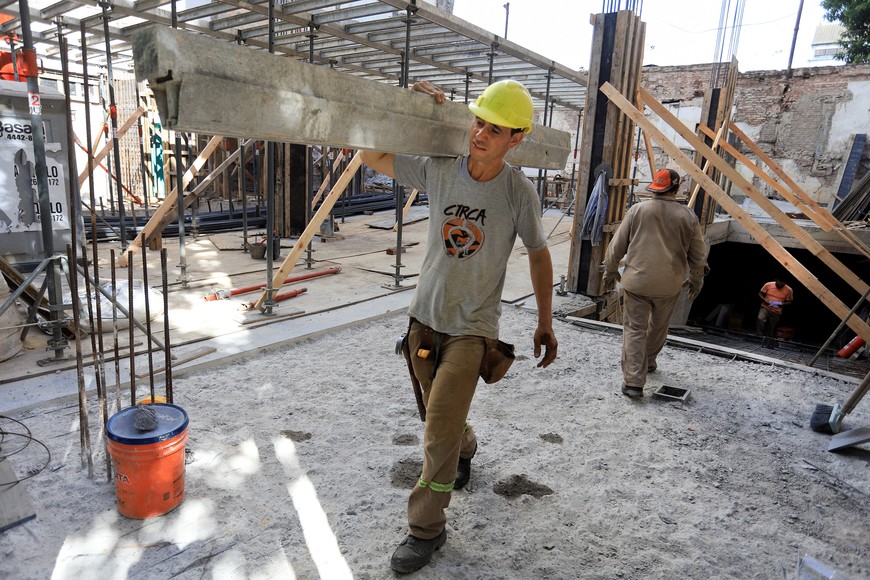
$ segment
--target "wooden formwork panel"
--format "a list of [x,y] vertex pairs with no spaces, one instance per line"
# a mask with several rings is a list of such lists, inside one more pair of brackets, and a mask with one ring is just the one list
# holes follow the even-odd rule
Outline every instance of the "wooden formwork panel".
[[[629,178],[632,160],[631,152],[635,133],[635,123],[604,97],[598,89],[607,82],[633,98],[639,87],[645,35],[645,25],[633,11],[626,10],[612,13],[593,15],[593,43],[589,71],[589,82],[582,134],[574,223],[569,262],[568,283],[571,290],[597,297],[602,291],[599,267],[615,227],[623,218],[631,182]],[[595,247],[587,240],[581,239],[581,231],[586,207],[596,178],[595,169],[602,163],[612,168],[612,178],[607,185],[608,203],[603,240]]]

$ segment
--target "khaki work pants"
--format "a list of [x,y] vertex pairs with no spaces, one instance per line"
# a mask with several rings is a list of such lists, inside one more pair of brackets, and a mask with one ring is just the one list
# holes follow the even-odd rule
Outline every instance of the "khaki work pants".
[[762,306],[759,310],[756,325],[757,334],[771,337],[775,336],[777,327],[782,314],[780,313],[773,312]]
[[669,322],[677,304],[679,294],[667,297],[652,297],[635,294],[624,289],[623,331],[623,343],[621,361],[625,385],[642,388],[646,381],[648,367],[655,364],[657,356],[662,349],[666,341]]
[[471,458],[477,450],[477,441],[473,430],[466,420],[477,383],[480,365],[485,351],[485,342],[482,337],[440,335],[440,342],[426,360],[416,355],[422,344],[427,346],[433,331],[413,320],[408,337],[414,373],[422,387],[426,416],[423,445],[424,451],[422,474],[410,497],[407,512],[411,534],[422,539],[430,539],[440,534],[446,523],[445,510],[450,503],[459,457]]

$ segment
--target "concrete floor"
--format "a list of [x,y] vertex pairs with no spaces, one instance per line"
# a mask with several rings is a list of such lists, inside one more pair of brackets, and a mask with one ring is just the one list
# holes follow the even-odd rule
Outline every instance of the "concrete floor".
[[[280,292],[306,287],[307,292],[277,304],[271,316],[246,309],[246,304],[256,301],[261,293],[252,292],[217,301],[205,301],[205,296],[219,290],[235,289],[266,283],[266,260],[256,260],[243,250],[242,232],[187,237],[185,247],[189,283],[184,288],[180,282],[178,239],[163,240],[167,253],[167,280],[173,376],[193,372],[207,365],[226,363],[332,329],[408,307],[425,250],[427,219],[404,225],[402,235],[401,273],[405,279],[395,286],[396,256],[387,254],[387,249],[395,249],[397,236],[392,230],[368,225],[392,224],[393,212],[387,211],[369,215],[352,216],[338,225],[335,240],[325,241],[317,237],[312,244],[312,266],[306,267],[304,252],[290,276],[339,267],[340,273],[289,284]],[[54,357],[54,351],[46,351],[47,335],[35,328],[28,333],[27,346],[21,354],[0,364],[0,413],[28,407],[53,399],[76,397],[79,382],[75,359],[75,341],[65,352],[66,360],[41,365],[39,361]],[[104,323],[102,367],[109,393],[114,393],[118,384],[124,401],[130,397],[129,333],[125,328],[117,332],[120,357],[115,365],[115,336],[110,319]],[[144,333],[136,329],[134,371],[137,397],[147,396],[153,375],[156,393],[163,394],[165,354],[155,349],[149,362]],[[564,217],[560,210],[550,209],[544,217],[545,232],[551,233],[550,248],[554,265],[554,285],[567,273],[571,216]],[[519,241],[510,259],[503,300],[535,307],[525,251]],[[97,389],[90,337],[81,342],[85,370],[83,380],[88,390]],[[147,252],[149,287],[159,289],[163,286],[159,252]],[[110,249],[120,250],[118,242],[100,244],[100,277],[103,282],[111,279]],[[165,344],[163,316],[152,316],[152,334]],[[282,239],[281,256],[273,264],[276,272],[293,245],[293,239]],[[133,257],[134,282],[142,279],[142,255]],[[116,279],[127,282],[128,269],[116,268]],[[152,311],[161,306],[162,294],[149,302]],[[249,241],[262,239],[262,230],[249,232]],[[144,322],[144,310],[134,314]],[[425,214],[425,206],[414,210]]]
[[[401,285],[395,286],[396,256],[386,252],[396,247],[397,235],[389,228],[395,219],[392,211],[348,217],[344,224],[339,221],[335,239],[326,242],[317,236],[312,244],[312,266],[307,267],[304,252],[290,276],[339,267],[339,274],[288,284],[280,292],[306,287],[305,293],[277,304],[270,316],[245,307],[258,299],[260,292],[252,292],[217,301],[205,301],[206,294],[266,283],[266,260],[255,260],[244,250],[242,231],[187,237],[185,249],[189,281],[185,288],[180,282],[178,238],[163,240],[168,254],[167,280],[173,376],[192,373],[209,365],[223,364],[337,328],[406,308],[410,302],[426,246],[427,206],[415,206],[402,234]],[[55,399],[76,397],[79,382],[73,340],[64,352],[65,360],[39,364],[55,354],[46,350],[47,335],[37,329],[30,330],[23,353],[0,364],[0,414]],[[102,335],[102,374],[110,394],[118,387],[127,401],[130,395],[129,335],[126,329],[117,332],[120,357],[115,366],[115,336],[109,319]],[[149,363],[144,332],[134,331],[135,352],[134,367],[137,399],[148,395],[153,378],[156,394],[164,392],[165,353],[155,349]],[[569,231],[574,218],[552,208],[544,214],[544,229],[549,234],[554,268],[554,287],[567,272],[570,248]],[[510,259],[503,301],[535,307],[524,248],[518,242]],[[96,390],[96,377],[90,337],[82,342],[85,388]],[[159,252],[148,251],[148,285],[158,290],[163,286]],[[564,314],[592,302],[580,294],[554,298],[554,310]],[[100,276],[103,283],[111,277],[110,250],[121,251],[118,242],[100,243]],[[734,222],[723,218],[707,229],[714,238],[718,227],[724,240]],[[152,317],[152,335],[165,343],[163,315]],[[281,255],[273,264],[276,272],[293,245],[293,239],[282,239]],[[134,256],[133,280],[142,280],[142,255]],[[249,242],[262,239],[263,230],[249,231]],[[117,280],[127,281],[128,269],[116,269]],[[829,370],[861,376],[864,364],[855,373],[839,368]],[[161,294],[151,304],[152,309],[163,301]],[[134,313],[144,322],[144,310]]]

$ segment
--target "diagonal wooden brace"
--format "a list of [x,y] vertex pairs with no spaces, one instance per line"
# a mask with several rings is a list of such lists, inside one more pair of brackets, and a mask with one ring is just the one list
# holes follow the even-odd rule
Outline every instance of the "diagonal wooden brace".
[[[607,82],[599,89],[609,98],[612,103],[633,120],[677,163],[694,179],[700,182],[706,191],[726,211],[786,269],[836,315],[841,319],[848,318],[848,326],[865,340],[870,339],[870,326],[862,320],[849,315],[849,309],[835,296],[809,271],[757,223],[683,152],[617,90]],[[650,105],[652,97],[643,96],[645,104]],[[689,135],[700,141],[690,130]]]
[[[145,112],[142,107],[138,107],[133,113],[118,130],[117,138],[121,138],[133,127],[140,116]],[[113,143],[111,139],[97,154],[93,156],[92,165],[92,170],[95,170],[100,163],[109,153],[113,147]],[[88,178],[89,172],[87,167],[78,175],[78,182],[80,188]]]
[[[701,139],[649,93],[641,88],[641,96],[646,105],[670,126],[717,169],[789,233],[806,249],[824,263],[859,294],[863,294],[869,286],[849,268],[840,261],[756,188],[727,162],[708,147]],[[725,207],[717,197],[716,201]]]
[[[164,217],[174,209],[178,200],[178,186],[176,185],[140,232],[118,259],[118,266],[123,268],[128,266],[129,257],[140,249],[147,239],[150,239],[162,230]],[[193,178],[220,144],[224,136],[213,136],[194,162],[182,176],[182,189],[188,185]]]
[[[294,244],[290,252],[274,276],[271,284],[271,288],[280,288],[294,267],[297,260],[313,238],[339,198],[362,163],[361,153],[357,152],[353,157],[344,171],[311,219],[303,232]],[[251,309],[257,309],[264,310],[264,303],[268,294],[268,288],[254,304]]]

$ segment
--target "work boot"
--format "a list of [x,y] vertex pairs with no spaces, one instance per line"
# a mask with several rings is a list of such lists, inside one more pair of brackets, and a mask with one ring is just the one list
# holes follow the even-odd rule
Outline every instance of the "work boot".
[[638,387],[630,386],[623,384],[622,389],[622,393],[627,396],[633,398],[639,398],[643,397],[643,387]]
[[464,458],[460,457],[458,462],[457,471],[454,484],[454,489],[462,489],[466,486],[470,479],[471,469],[471,458]]
[[418,570],[430,562],[434,552],[444,545],[447,534],[445,528],[439,535],[431,539],[427,540],[420,539],[410,534],[403,540],[394,552],[391,558],[390,564],[392,569],[396,572],[404,574]]

